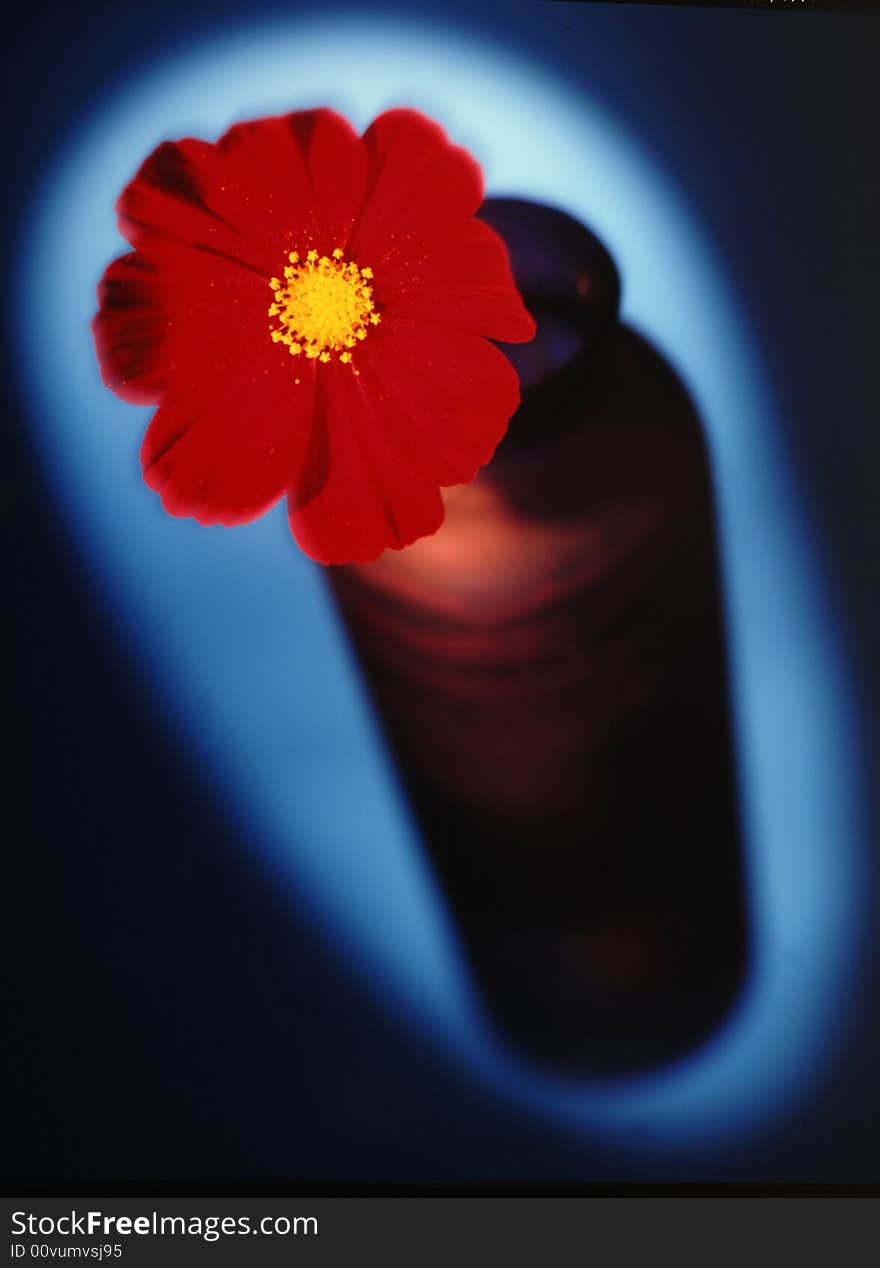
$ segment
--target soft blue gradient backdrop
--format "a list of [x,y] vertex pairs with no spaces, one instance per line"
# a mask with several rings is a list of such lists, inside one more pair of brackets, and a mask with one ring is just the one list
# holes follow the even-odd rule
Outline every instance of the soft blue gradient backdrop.
[[[633,93],[627,117],[535,57],[442,19],[359,13],[247,23],[154,60],[97,104],[53,157],[28,225],[17,283],[22,377],[36,422],[34,437],[65,533],[83,555],[110,620],[140,667],[143,683],[238,824],[243,847],[308,909],[365,983],[448,1052],[486,1089],[589,1138],[635,1175],[660,1158],[682,1177],[735,1149],[751,1148],[831,1070],[849,1031],[847,984],[864,946],[865,819],[856,738],[861,731],[842,632],[836,624],[773,382],[743,295],[705,225],[639,135]],[[100,386],[88,327],[100,271],[125,245],[116,233],[112,203],[143,157],[163,138],[216,135],[236,119],[329,103],[362,127],[387,105],[411,104],[439,119],[484,165],[488,190],[552,202],[584,220],[603,238],[622,268],[625,318],[660,348],[684,378],[706,423],[716,486],[739,766],[743,793],[748,897],[755,943],[754,970],[739,1011],[711,1043],[667,1071],[625,1080],[559,1080],[525,1067],[495,1044],[485,1029],[353,663],[315,567],[295,552],[280,507],[256,524],[227,532],[169,518],[140,480],[136,451],[149,413],[123,404]],[[608,15],[597,9],[580,28],[600,32]]]

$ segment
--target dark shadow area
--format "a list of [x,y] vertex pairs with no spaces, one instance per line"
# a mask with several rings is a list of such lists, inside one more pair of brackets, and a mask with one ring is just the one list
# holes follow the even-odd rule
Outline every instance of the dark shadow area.
[[619,283],[611,259],[593,236],[560,212],[513,200],[488,200],[483,215],[508,240],[515,277],[540,328],[533,345],[506,349],[521,370],[524,400],[494,460],[473,485],[449,491],[446,523],[438,536],[371,565],[332,569],[332,581],[485,1001],[501,1030],[534,1056],[571,1069],[632,1069],[669,1059],[705,1038],[729,1009],[747,969],[748,946],[718,584],[712,491],[701,426],[682,383],[649,344],[617,321]]

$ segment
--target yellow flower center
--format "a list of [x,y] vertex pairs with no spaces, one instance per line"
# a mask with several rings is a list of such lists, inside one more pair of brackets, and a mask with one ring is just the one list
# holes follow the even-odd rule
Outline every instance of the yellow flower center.
[[381,319],[372,299],[372,270],[344,260],[342,249],[336,248],[331,257],[321,256],[311,249],[302,262],[297,252],[289,253],[289,265],[283,269],[283,278],[272,277],[269,281],[275,298],[267,313],[274,319],[270,336],[274,342],[285,344],[292,355],[301,355],[327,363],[335,353],[343,363],[351,363],[353,349],[365,338],[371,325],[376,326]]

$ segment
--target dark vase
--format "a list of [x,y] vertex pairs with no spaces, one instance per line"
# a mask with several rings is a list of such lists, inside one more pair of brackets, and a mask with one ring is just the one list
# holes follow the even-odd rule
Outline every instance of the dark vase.
[[504,349],[520,369],[524,399],[496,456],[473,484],[446,490],[446,522],[437,535],[368,565],[329,569],[329,576],[487,1008],[501,1031],[534,1057],[571,1069],[631,1069],[670,1059],[706,1037],[728,1011],[745,973],[747,944],[710,481],[700,422],[680,381],[647,342],[618,321],[619,280],[611,257],[587,229],[557,210],[516,200],[488,200],[481,213],[508,243],[514,275],[539,328],[533,344]]

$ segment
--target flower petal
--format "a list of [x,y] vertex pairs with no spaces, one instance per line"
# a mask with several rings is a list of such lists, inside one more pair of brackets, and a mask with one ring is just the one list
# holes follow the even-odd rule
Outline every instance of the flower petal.
[[413,232],[422,238],[436,232],[442,237],[457,222],[471,217],[483,199],[483,182],[480,167],[464,149],[452,145],[440,125],[410,109],[392,109],[377,117],[364,135],[363,144],[369,163],[369,193],[350,243],[356,259],[360,252],[375,271],[390,256],[403,247]]
[[163,354],[168,315],[161,272],[140,253],[131,253],[114,261],[107,269],[98,288],[99,309],[92,326],[103,383],[123,400],[137,405],[154,404],[160,400],[168,379],[168,368]]
[[[269,333],[268,306],[272,296],[267,280],[215,255],[188,248],[169,240],[152,242],[148,253],[131,253],[110,264],[98,288],[99,310],[92,324],[103,382],[124,399],[139,404],[157,403],[166,389],[211,383],[220,374],[236,369],[240,361],[265,350]],[[275,348],[279,361],[286,365],[283,350]]]
[[285,352],[289,365],[279,365],[277,346],[268,343],[261,356],[249,359],[236,374],[219,375],[210,391],[188,390],[179,396],[169,395],[154,415],[140,452],[146,484],[160,493],[165,509],[176,516],[193,516],[199,523],[233,525],[252,521],[274,504],[297,477],[307,454],[312,423],[315,377],[314,364],[295,365]]
[[348,122],[331,110],[322,109],[260,119],[232,126],[215,145],[195,138],[161,144],[148,158],[116,203],[121,230],[134,247],[147,247],[157,236],[218,253],[268,275],[278,272],[288,250],[314,247],[327,252],[346,242],[365,193],[366,157],[360,140]]
[[349,244],[354,259],[374,269],[378,306],[389,314],[453,324],[505,342],[522,342],[534,336],[535,326],[516,291],[504,242],[489,226],[472,218],[483,198],[482,175],[478,164],[466,151],[451,144],[440,126],[411,110],[396,109],[377,117],[363,138],[369,161],[370,192]]
[[366,158],[356,132],[344,118],[326,107],[233,125],[216,145],[223,164],[224,194],[233,193],[247,205],[235,207],[234,223],[247,227],[250,238],[268,243],[279,255],[271,267],[275,273],[285,261],[279,257],[294,248],[302,254],[312,248],[327,254],[347,240],[365,192]]
[[349,366],[331,365],[321,374],[316,422],[322,452],[313,458],[328,474],[318,493],[293,485],[289,497],[290,526],[297,543],[311,558],[326,564],[371,561],[388,548],[399,549],[420,537],[435,532],[443,519],[443,506],[436,484],[416,477],[399,456],[386,429],[380,403]]
[[442,240],[429,241],[415,237],[386,261],[376,273],[376,300],[384,319],[400,316],[417,321],[454,325],[461,329],[504,342],[523,342],[533,338],[536,327],[517,290],[511,270],[506,246],[498,234],[482,221],[470,220],[457,234],[447,233]]
[[252,241],[261,243],[271,254],[271,270],[274,275],[284,265],[287,252],[309,236],[314,222],[314,193],[301,139],[302,121],[322,112],[311,111],[265,118],[234,125],[217,141],[218,175],[223,187],[218,190],[215,183],[210,192],[212,204],[225,209],[230,218]]
[[364,199],[367,177],[367,161],[362,142],[347,120],[328,108],[291,115],[290,119],[303,152],[311,180],[314,214],[310,241],[301,245],[313,248],[324,254],[329,254],[338,247],[345,248]]
[[397,319],[383,320],[356,352],[357,369],[376,399],[380,425],[404,463],[415,476],[445,486],[472,480],[481,466],[490,460],[520,400],[518,375],[509,361],[492,343],[465,331]]
[[216,191],[222,188],[223,177],[215,146],[202,141],[188,139],[178,142],[161,144],[142,165],[133,181],[124,189],[116,204],[120,231],[134,247],[147,249],[155,242],[171,241],[209,251],[260,272],[270,271],[278,264],[273,253],[267,252],[264,245],[247,237],[246,230],[237,226],[224,215],[232,209],[232,199],[222,211],[217,204]]

